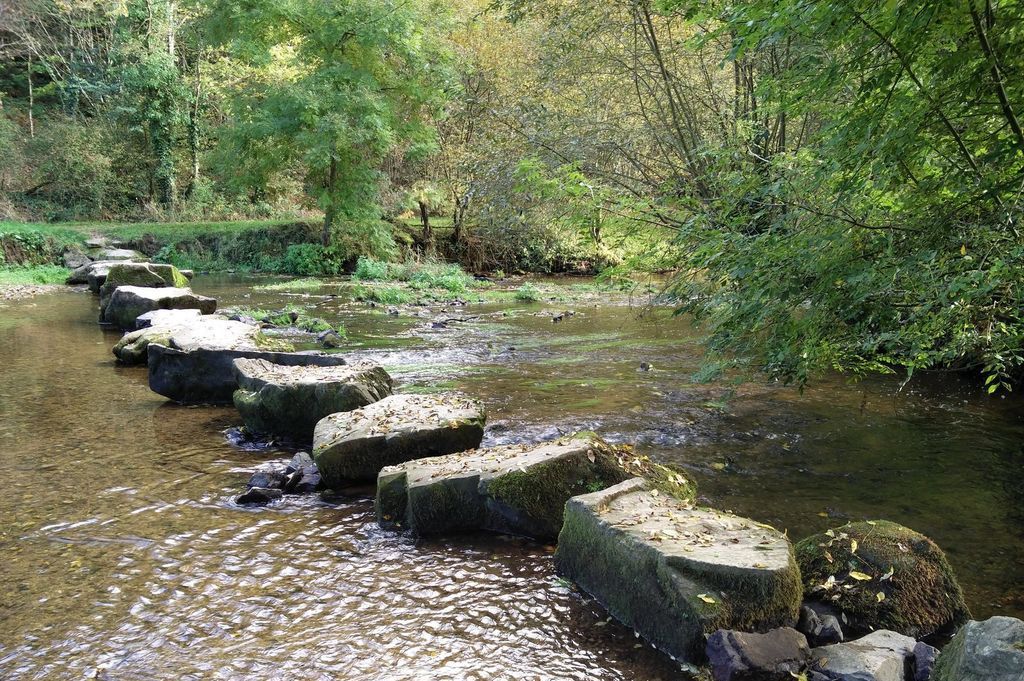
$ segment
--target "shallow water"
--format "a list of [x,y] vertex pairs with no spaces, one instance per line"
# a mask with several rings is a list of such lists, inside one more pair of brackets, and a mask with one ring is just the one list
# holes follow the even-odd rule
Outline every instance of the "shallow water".
[[[554,576],[550,546],[477,535],[423,543],[376,528],[367,499],[290,498],[273,507],[245,510],[230,503],[256,463],[290,455],[284,451],[245,452],[228,444],[223,431],[241,422],[232,408],[174,407],[147,389],[145,369],[116,367],[109,350],[118,336],[95,325],[95,300],[86,293],[62,292],[0,307],[0,473],[8,487],[0,497],[0,678],[221,679],[243,678],[438,679],[685,679],[672,660],[655,652]],[[550,319],[565,303],[472,306],[393,315],[336,297],[251,292],[243,279],[198,278],[194,288],[230,303],[274,307],[294,301],[347,324],[353,355],[379,360],[396,377],[400,390],[459,389],[486,402],[489,413],[488,444],[534,441],[588,428],[691,470],[706,502],[785,528],[795,538],[853,519],[886,517],[929,534],[949,553],[976,616],[1024,614],[1024,499],[1021,404],[1015,399],[988,399],[947,379],[934,386],[910,386],[897,396],[895,381],[875,380],[853,386],[830,378],[808,392],[746,384],[726,401],[726,389],[692,384],[700,353],[686,321],[619,306],[569,305],[578,313],[557,324]]]

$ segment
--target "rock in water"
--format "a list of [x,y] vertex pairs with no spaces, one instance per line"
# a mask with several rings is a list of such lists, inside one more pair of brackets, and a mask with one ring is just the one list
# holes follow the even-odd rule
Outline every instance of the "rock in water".
[[240,346],[256,348],[260,332],[255,326],[231,322],[219,317],[205,316],[197,309],[180,310],[158,310],[141,315],[135,320],[139,330],[126,333],[113,347],[112,352],[122,364],[146,364],[148,357],[148,345],[152,343],[170,347],[182,347],[203,338],[209,347],[228,346]]
[[358,410],[330,415],[315,425],[313,455],[327,487],[339,488],[354,481],[374,481],[382,468],[412,460],[458,452],[476,448],[481,443],[486,415],[482,404],[458,394],[451,393],[435,395],[395,395]]
[[95,261],[84,264],[73,270],[66,279],[66,284],[70,285],[83,284],[89,284],[91,290],[95,293],[99,293],[100,288],[104,282],[109,271],[113,267],[117,265],[123,264],[123,261]]
[[963,626],[953,639],[938,656],[931,681],[1024,681],[1024,622],[1016,618],[997,616],[984,621],[970,621]]
[[[229,404],[237,387],[233,363],[238,358],[263,359],[276,364],[291,366],[340,366],[346,364],[343,357],[316,352],[294,352],[259,349],[260,336],[240,342],[234,347],[217,346],[214,338],[190,337],[186,333],[179,331],[172,334],[168,345],[150,342],[147,348],[147,359],[150,389],[174,401],[185,404]],[[258,335],[259,329],[239,322],[220,320],[223,324],[235,324],[252,330]]]
[[708,638],[706,650],[714,681],[793,681],[804,669],[811,658],[810,648],[803,634],[791,628],[778,628],[763,634],[741,632],[729,630],[718,630]]
[[912,665],[916,641],[912,638],[888,630],[879,630],[855,641],[812,649],[811,669],[829,681],[905,681],[907,668]]
[[165,264],[128,262],[115,264],[109,268],[98,288],[93,288],[101,277],[100,270],[96,270],[90,277],[90,288],[100,294],[100,314],[102,322],[108,304],[114,291],[121,286],[131,286],[155,288],[188,288],[189,282],[175,266]]
[[942,550],[925,536],[893,522],[879,520],[849,524],[805,539],[795,546],[808,600],[816,599],[836,607],[845,615],[848,633],[887,629],[917,638],[924,637],[944,627],[963,623],[970,616],[960,587]]
[[233,395],[233,401],[250,431],[306,442],[311,441],[318,421],[331,414],[351,411],[373,403],[391,394],[392,380],[383,368],[369,365],[321,366],[282,366],[260,359],[237,359],[233,362],[238,388]]
[[259,505],[266,504],[282,497],[284,493],[281,489],[269,488],[251,487],[244,493],[236,498],[236,503],[240,505]]
[[136,328],[136,320],[139,316],[151,311],[163,309],[197,309],[203,314],[211,314],[216,310],[217,300],[197,295],[187,288],[154,288],[130,286],[119,286],[111,295],[104,310],[101,322],[114,325],[122,329],[129,330]]
[[683,661],[698,662],[703,659],[705,635],[722,628],[759,632],[796,623],[803,589],[791,546],[784,534],[754,521],[724,513],[698,509],[658,491],[642,478],[633,478],[604,490],[572,498],[565,506],[565,521],[559,536],[555,560],[557,571],[590,593],[618,619],[663,651]]
[[814,647],[844,642],[844,635],[839,621],[834,615],[828,614],[819,615],[815,610],[804,605],[800,611],[799,619],[796,629],[805,635],[810,645]]
[[484,530],[550,540],[556,538],[562,525],[565,503],[571,496],[618,483],[628,476],[616,464],[612,449],[595,436],[531,445],[513,445],[414,460],[400,465],[384,468],[379,474],[376,502],[377,520],[383,525],[396,524],[422,535],[478,530]]

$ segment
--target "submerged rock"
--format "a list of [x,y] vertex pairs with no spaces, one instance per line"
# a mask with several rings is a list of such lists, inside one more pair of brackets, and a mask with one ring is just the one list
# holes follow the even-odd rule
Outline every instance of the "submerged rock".
[[575,495],[615,484],[628,477],[616,464],[610,447],[597,438],[581,437],[536,445],[512,445],[416,460],[383,469],[378,478],[376,509],[378,522],[384,525],[395,524],[423,535],[475,530],[485,530],[550,540],[555,538],[561,528],[566,501]]
[[714,681],[791,681],[799,676],[811,658],[811,651],[803,634],[791,628],[778,628],[763,634],[742,632],[720,629],[707,638],[706,653]]
[[945,627],[963,623],[970,616],[961,589],[942,550],[925,536],[893,522],[879,520],[849,524],[805,539],[795,546],[808,600],[819,600],[838,608],[844,616],[849,630],[856,632],[886,629],[917,638],[924,637]]
[[969,621],[959,631],[953,639],[940,653],[934,667],[932,681],[1021,681],[1024,677],[1024,622],[1016,618],[997,616],[984,621]]
[[128,330],[136,328],[136,319],[143,314],[157,310],[180,309],[197,309],[203,314],[211,314],[216,310],[217,300],[197,295],[187,288],[155,288],[131,286],[119,286],[110,297],[102,313],[101,322],[114,325],[122,329]]
[[392,379],[383,368],[370,365],[320,366],[282,366],[260,359],[238,359],[233,362],[238,387],[233,396],[233,401],[250,431],[303,441],[311,441],[318,421],[331,414],[350,411],[373,403],[391,394]]
[[824,681],[905,681],[907,668],[912,666],[916,641],[912,638],[887,630],[879,630],[855,641],[816,648],[812,652],[813,659],[810,668]]
[[[264,503],[285,494],[299,495],[316,492],[321,487],[321,479],[312,458],[305,452],[298,452],[288,464],[277,462],[268,463],[257,467],[247,484],[247,491],[236,499],[236,503]],[[274,496],[268,498],[267,492]]]
[[755,521],[719,512],[699,509],[661,492],[642,478],[633,478],[604,490],[572,498],[565,506],[565,518],[555,556],[556,570],[596,598],[614,616],[663,651],[683,661],[698,662],[705,657],[705,636],[721,628],[758,632],[795,624],[800,606],[802,587],[791,545],[783,534]]
[[475,448],[481,443],[486,415],[483,405],[458,393],[431,395],[394,395],[358,410],[332,414],[317,423],[313,437],[313,455],[327,485],[334,488],[341,487],[354,481],[374,481],[382,468],[412,460],[443,455]]
[[252,487],[235,499],[238,505],[259,505],[266,504],[274,500],[279,499],[285,494],[281,489]]

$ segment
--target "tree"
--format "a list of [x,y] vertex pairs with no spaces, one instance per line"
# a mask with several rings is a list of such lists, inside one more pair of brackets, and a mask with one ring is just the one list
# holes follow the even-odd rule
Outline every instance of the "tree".
[[380,223],[377,202],[379,167],[388,152],[401,147],[408,156],[424,156],[436,147],[433,130],[426,122],[444,100],[447,84],[446,55],[435,37],[441,33],[444,14],[441,4],[419,0],[397,2],[390,0],[217,0],[208,19],[209,39],[237,59],[261,67],[262,72],[245,84],[234,100],[231,137],[241,154],[270,154],[276,165],[296,163],[305,168],[308,191],[324,211],[323,244],[330,244],[332,229],[339,220],[363,225]]

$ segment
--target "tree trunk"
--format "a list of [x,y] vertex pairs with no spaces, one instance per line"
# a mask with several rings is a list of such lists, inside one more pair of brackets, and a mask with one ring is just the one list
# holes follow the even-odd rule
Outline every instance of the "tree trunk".
[[418,202],[422,227],[422,240],[425,250],[433,246],[433,236],[429,221],[429,212],[427,204],[422,201]]
[[337,161],[336,156],[332,153],[329,169],[327,186],[328,200],[325,211],[322,235],[322,245],[326,248],[331,245],[331,232],[336,215],[335,202],[335,193],[337,178]]
[[28,115],[29,128],[30,138],[34,138],[34,94],[32,74],[32,58],[29,54],[28,61],[27,77],[28,83],[28,92],[29,96]]

